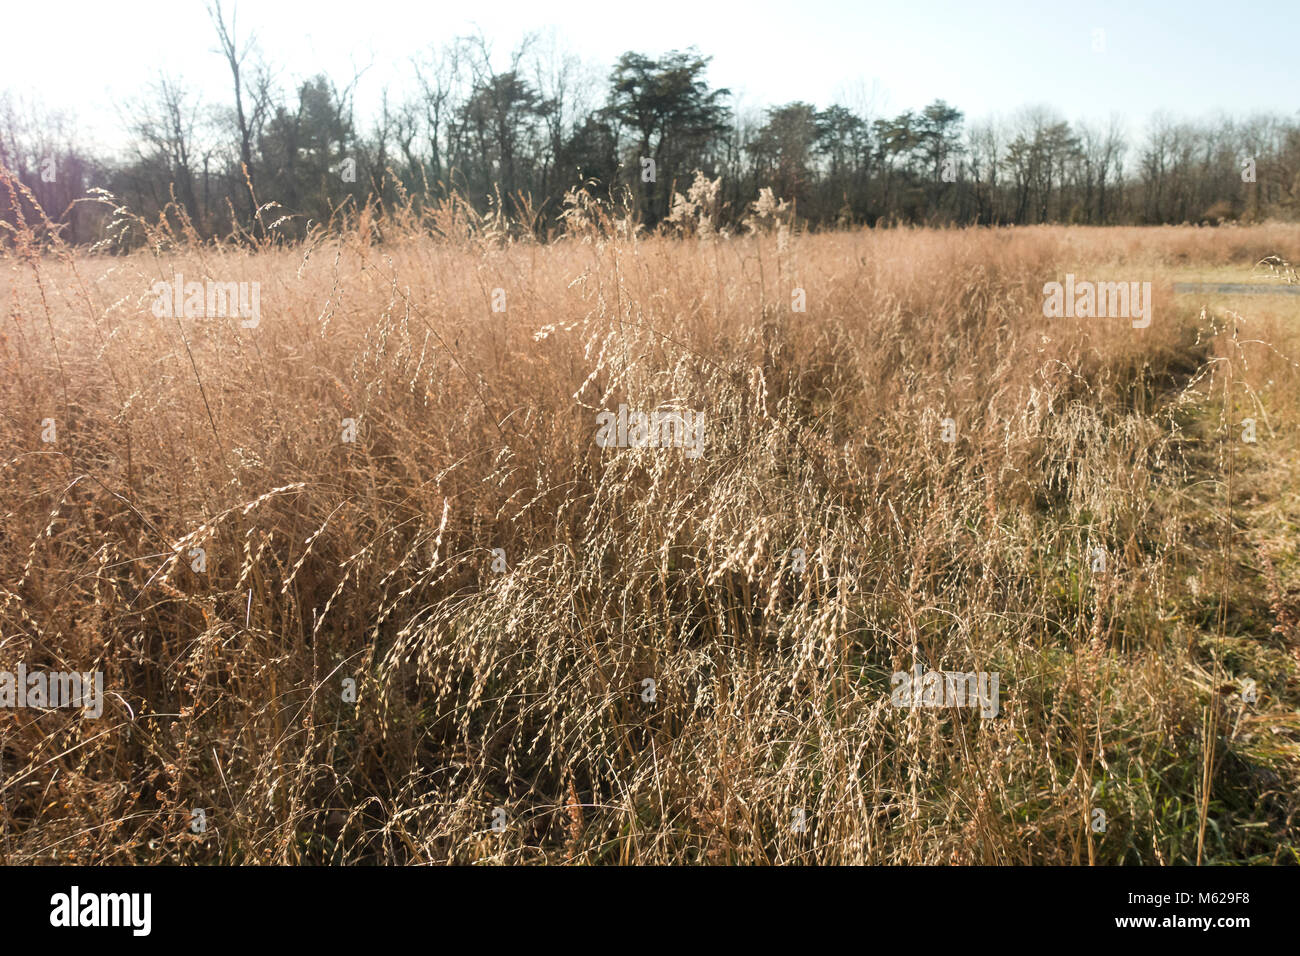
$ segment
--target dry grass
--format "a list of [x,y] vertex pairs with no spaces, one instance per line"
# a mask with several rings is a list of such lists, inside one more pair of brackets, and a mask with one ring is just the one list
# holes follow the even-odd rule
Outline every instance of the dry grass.
[[[1297,228],[901,230],[737,238],[645,238],[592,206],[573,213],[570,238],[546,246],[518,240],[464,216],[433,240],[414,223],[365,220],[301,246],[197,246],[140,222],[150,247],[119,257],[64,249],[35,230],[16,234],[5,258],[0,363],[0,668],[103,669],[109,701],[97,722],[68,711],[0,711],[0,853],[7,862],[1163,863],[1296,860],[1300,773],[1297,667],[1297,316],[1264,298],[1239,315],[1172,296],[1177,269],[1300,259]],[[1066,272],[1155,282],[1156,321],[1143,331],[1122,320],[1042,318],[1042,285]],[[1001,715],[891,707],[889,677],[913,664],[1001,673]],[[706,450],[598,448],[594,413],[620,405],[703,410]],[[154,318],[150,286],[180,271],[189,279],[261,282],[262,321]],[[1248,407],[1260,422],[1256,446],[1235,440]],[[1091,547],[1109,554],[1105,573],[1089,570]],[[1242,702],[1241,678],[1258,681],[1258,702]],[[207,833],[192,833],[191,809],[206,809]],[[807,313],[791,312],[793,288],[806,290]],[[341,700],[344,677],[358,682],[357,703]],[[356,419],[357,442],[341,441],[342,419]],[[195,547],[207,549],[206,573],[190,570]],[[940,420],[951,417],[958,440],[942,442]],[[507,312],[492,312],[493,289],[505,289]],[[45,418],[56,419],[57,441],[41,442]]]

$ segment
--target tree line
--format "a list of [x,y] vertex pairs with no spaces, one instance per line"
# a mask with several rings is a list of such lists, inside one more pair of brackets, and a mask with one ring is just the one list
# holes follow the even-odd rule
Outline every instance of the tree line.
[[123,112],[130,145],[124,156],[88,155],[66,117],[23,111],[9,94],[0,99],[0,164],[26,188],[0,193],[0,221],[34,216],[33,201],[62,223],[64,238],[77,243],[102,239],[109,213],[104,203],[84,203],[90,189],[101,189],[145,219],[165,218],[203,237],[277,233],[292,236],[370,208],[424,207],[456,198],[481,215],[499,215],[541,237],[561,227],[566,194],[579,187],[599,196],[621,196],[635,219],[649,229],[671,221],[693,183],[720,225],[741,223],[763,191],[784,202],[789,219],[810,228],[864,224],[1152,224],[1300,218],[1300,115],[1189,122],[1158,115],[1132,143],[1118,117],[1102,124],[1070,123],[1047,107],[1027,108],[1009,120],[973,122],[942,100],[891,116],[873,116],[868,108],[793,102],[760,110],[739,110],[729,89],[711,87],[706,77],[709,58],[693,48],[657,56],[627,51],[602,79],[531,35],[499,62],[483,36],[462,37],[412,60],[410,93],[362,121],[354,106],[359,73],[342,82],[322,73],[285,92],[253,41],[241,39],[217,0],[208,11],[229,77],[228,100],[208,106],[176,80],[163,75]]

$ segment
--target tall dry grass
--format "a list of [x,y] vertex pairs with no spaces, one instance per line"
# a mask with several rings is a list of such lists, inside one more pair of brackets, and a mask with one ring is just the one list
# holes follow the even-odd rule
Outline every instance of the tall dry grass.
[[[574,200],[567,238],[542,246],[447,207],[442,225],[363,218],[297,245],[204,244],[119,213],[146,248],[123,256],[67,249],[39,223],[16,230],[5,255],[0,363],[0,668],[103,669],[109,701],[98,722],[67,711],[0,711],[0,851],[6,862],[1176,863],[1296,860],[1298,751],[1294,456],[1298,414],[1293,322],[1271,299],[1236,317],[1171,294],[1174,269],[1300,257],[1296,228],[894,230],[675,239],[643,236],[615,211]],[[1041,286],[1067,272],[1155,282],[1156,321],[1043,319]],[[1001,673],[1001,714],[892,708],[889,674],[914,665]],[[703,410],[706,450],[597,448],[595,412],[620,405]],[[150,286],[179,272],[188,279],[261,282],[262,321],[154,318]],[[1261,442],[1243,447],[1236,423],[1258,401]],[[1091,571],[1091,548],[1106,550],[1106,572]],[[206,573],[191,570],[192,548],[206,549]],[[792,289],[806,290],[807,313],[792,312]],[[1245,678],[1258,681],[1257,703],[1241,700]],[[42,420],[56,420],[57,441],[41,442]],[[207,832],[193,833],[193,809],[205,809]]]

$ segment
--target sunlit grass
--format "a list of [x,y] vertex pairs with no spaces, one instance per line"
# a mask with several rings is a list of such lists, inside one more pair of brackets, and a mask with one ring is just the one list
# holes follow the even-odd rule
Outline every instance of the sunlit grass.
[[[1238,318],[1171,295],[1178,277],[1246,272],[1265,254],[1300,260],[1297,228],[894,230],[720,239],[634,237],[594,205],[553,245],[514,242],[480,221],[382,222],[287,247],[195,246],[141,224],[150,247],[123,256],[93,255],[19,235],[4,260],[0,666],[103,668],[110,693],[104,717],[3,712],[3,855],[8,862],[578,862],[1165,863],[1294,860],[1300,772],[1296,535],[1296,319],[1272,299],[1238,303]],[[1156,321],[1044,319],[1041,288],[1068,267],[1156,282]],[[1001,714],[892,708],[889,675],[919,660],[938,669],[1000,672]],[[707,422],[706,451],[596,447],[595,412],[620,405],[702,410]],[[174,275],[261,284],[262,321],[154,318],[150,285]],[[1261,423],[1256,445],[1238,440],[1248,408]],[[191,809],[202,807],[209,830],[191,832]],[[208,569],[191,571],[190,549],[202,547]],[[45,418],[58,423],[57,442],[40,441]],[[343,419],[357,422],[356,443],[341,441]]]

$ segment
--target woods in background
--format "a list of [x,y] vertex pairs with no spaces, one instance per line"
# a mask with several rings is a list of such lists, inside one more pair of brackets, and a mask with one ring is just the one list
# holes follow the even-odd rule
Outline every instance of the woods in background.
[[[764,187],[789,204],[790,214],[804,227],[903,222],[935,224],[1146,224],[1300,218],[1300,118],[1262,115],[1194,123],[1156,116],[1134,143],[1117,117],[1102,125],[1068,122],[1045,107],[1027,108],[1010,120],[973,122],[943,100],[893,116],[874,116],[866,105],[790,103],[758,111],[739,109],[729,90],[708,85],[708,58],[693,48],[656,57],[627,51],[603,79],[591,76],[577,59],[530,35],[501,63],[482,36],[464,37],[412,60],[412,93],[399,103],[385,95],[377,116],[357,117],[353,101],[360,75],[341,83],[322,73],[285,92],[255,45],[240,38],[217,2],[211,9],[213,27],[230,74],[229,98],[220,105],[209,104],[166,75],[124,110],[131,146],[121,157],[87,153],[68,119],[21,109],[9,94],[0,99],[0,164],[16,174],[44,210],[61,216],[64,240],[80,243],[101,239],[111,210],[103,204],[76,203],[97,187],[145,218],[186,219],[200,237],[264,233],[273,220],[279,233],[292,237],[372,202],[382,210],[409,203],[416,209],[457,196],[481,214],[503,213],[540,237],[559,229],[565,192],[582,185],[599,197],[627,190],[633,213],[649,229],[671,217],[675,194],[687,194],[698,173],[717,183],[707,194],[716,223],[741,223]],[[27,197],[0,194],[0,221],[34,213]]]

